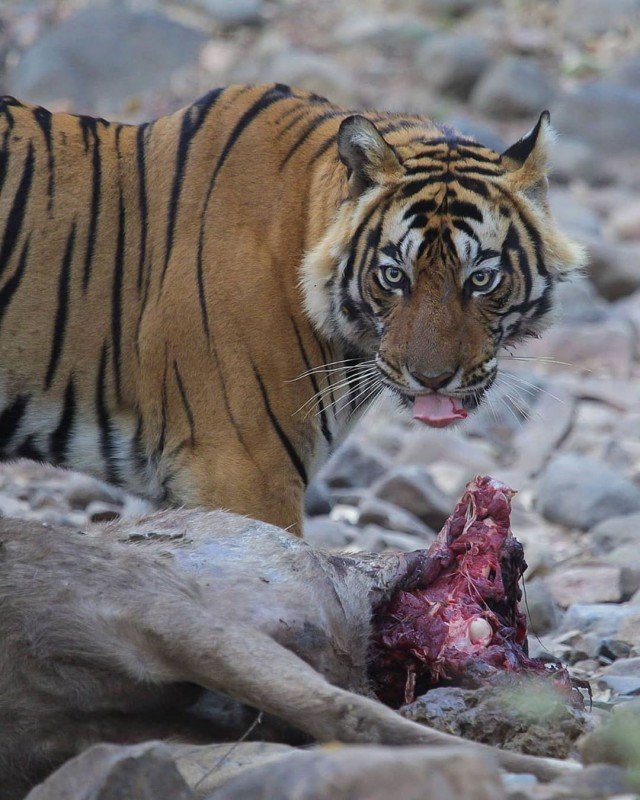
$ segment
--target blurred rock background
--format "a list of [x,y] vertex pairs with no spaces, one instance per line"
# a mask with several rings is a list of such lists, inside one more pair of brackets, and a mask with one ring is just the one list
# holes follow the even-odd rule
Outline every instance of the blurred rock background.
[[[503,374],[485,407],[453,433],[418,427],[384,403],[376,406],[313,484],[307,499],[309,540],[334,547],[415,549],[429,543],[474,473],[490,473],[520,490],[514,504],[514,528],[529,561],[527,595],[532,652],[545,658],[565,658],[575,676],[593,681],[594,725],[615,717],[621,707],[639,713],[640,673],[640,0],[205,0],[173,1],[4,0],[0,5],[0,91],[48,106],[136,122],[176,110],[217,84],[276,80],[308,88],[348,106],[422,113],[448,123],[498,150],[520,137],[547,107],[559,132],[550,191],[551,205],[564,228],[589,249],[590,263],[585,275],[560,287],[557,325],[541,339],[503,358]],[[0,508],[3,513],[71,524],[141,511],[144,504],[91,480],[21,462],[0,468]],[[513,797],[537,796],[533,786],[514,782]]]

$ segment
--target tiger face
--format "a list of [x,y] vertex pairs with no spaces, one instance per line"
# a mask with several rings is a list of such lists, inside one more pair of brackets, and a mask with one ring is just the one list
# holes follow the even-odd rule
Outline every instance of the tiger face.
[[331,230],[305,260],[303,285],[308,313],[324,332],[342,341],[345,351],[375,361],[382,382],[413,407],[414,417],[439,428],[462,418],[477,407],[497,376],[499,350],[543,329],[549,318],[555,284],[567,271],[582,265],[583,251],[555,228],[546,200],[548,147],[553,135],[546,111],[531,132],[501,155],[444,128],[425,138],[400,136],[393,144],[387,142],[372,123],[361,115],[344,119],[338,137],[339,155],[347,170],[349,193]]

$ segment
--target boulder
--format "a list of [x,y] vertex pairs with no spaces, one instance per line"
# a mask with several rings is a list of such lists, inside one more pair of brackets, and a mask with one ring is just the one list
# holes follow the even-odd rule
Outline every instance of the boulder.
[[560,133],[586,142],[594,147],[599,154],[614,153],[635,153],[640,147],[640,87],[630,88],[610,81],[602,80],[582,85],[573,92],[563,94],[553,106],[551,115],[554,125]]
[[604,463],[591,458],[565,452],[553,459],[545,469],[538,483],[536,498],[537,508],[544,517],[552,521],[583,530],[587,530],[602,521],[613,517],[640,511],[640,487]]
[[501,119],[522,118],[530,118],[533,125],[535,118],[552,102],[555,92],[553,84],[547,75],[535,61],[517,57],[507,57],[490,67],[480,78],[471,95],[471,104],[476,110],[489,116]]
[[195,800],[195,796],[179,773],[168,748],[160,742],[148,742],[139,745],[123,746],[108,744],[94,745],[66,763],[28,794],[26,800],[121,800],[128,798],[139,800]]
[[419,466],[400,466],[392,470],[374,485],[371,490],[373,496],[391,503],[409,512],[426,524],[431,529],[439,531],[451,512],[453,507],[450,498],[438,488],[427,469]]
[[24,52],[17,65],[8,76],[8,90],[27,101],[53,107],[70,106],[76,111],[103,115],[107,117],[119,115],[132,100],[166,88],[176,70],[197,66],[200,49],[206,41],[205,33],[173,21],[164,15],[153,11],[134,12],[119,4],[90,5],[74,13],[47,31]]
[[194,0],[195,4],[214,17],[217,23],[223,27],[230,28],[242,25],[254,25],[262,22],[264,10],[264,0]]
[[390,465],[389,459],[380,451],[355,440],[350,439],[339,448],[322,471],[321,478],[332,488],[353,488],[369,486],[387,472]]
[[592,564],[588,565],[561,566],[545,577],[545,584],[551,596],[561,607],[566,608],[573,603],[602,603],[609,602],[618,603],[624,599],[622,568],[609,565]]
[[546,634],[558,626],[562,615],[561,611],[547,587],[545,581],[539,579],[526,583],[522,604],[527,617],[529,633],[539,636]]
[[407,534],[417,537],[415,547],[425,546],[435,538],[435,533],[417,517],[411,513],[391,503],[375,497],[363,499],[358,510],[358,524],[362,526],[374,524],[388,530]]
[[491,63],[491,56],[487,45],[479,36],[457,33],[445,33],[429,39],[418,50],[416,59],[420,74],[425,83],[436,91],[456,97],[463,100],[467,98],[478,79]]
[[611,517],[597,524],[590,530],[589,535],[591,542],[600,550],[607,552],[625,545],[637,546],[640,557],[640,513],[626,515]]

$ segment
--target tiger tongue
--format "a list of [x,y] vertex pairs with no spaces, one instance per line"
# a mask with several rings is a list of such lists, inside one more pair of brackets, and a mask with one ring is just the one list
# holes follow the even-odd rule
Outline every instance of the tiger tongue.
[[421,421],[432,427],[445,427],[460,419],[467,418],[467,413],[462,407],[457,399],[449,396],[445,396],[437,394],[429,394],[427,395],[420,395],[415,398],[413,406],[413,418]]

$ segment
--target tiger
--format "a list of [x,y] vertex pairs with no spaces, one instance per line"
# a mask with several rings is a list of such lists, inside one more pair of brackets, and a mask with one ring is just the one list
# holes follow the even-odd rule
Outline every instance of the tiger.
[[556,284],[585,262],[582,249],[555,226],[547,201],[547,171],[554,134],[546,111],[531,131],[501,154],[448,127],[422,116],[348,110],[313,93],[278,84],[218,88],[180,111],[137,126],[44,109],[7,96],[0,99],[0,454],[3,459],[26,457],[90,473],[162,505],[222,508],[301,533],[305,487],[376,395],[388,391],[422,423],[442,428],[464,418],[482,402],[496,377],[500,349],[540,331],[549,319]]

